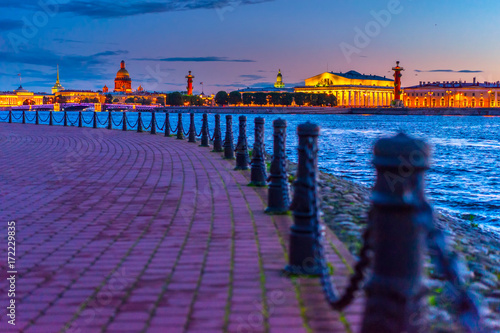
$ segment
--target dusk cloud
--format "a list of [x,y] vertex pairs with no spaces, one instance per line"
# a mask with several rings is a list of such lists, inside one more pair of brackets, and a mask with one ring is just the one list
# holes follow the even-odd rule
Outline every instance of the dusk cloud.
[[443,69],[427,70],[428,71],[422,70],[418,70],[418,69],[414,71],[420,73],[428,72],[430,73],[434,72],[453,73],[481,73],[484,71],[480,70],[457,70],[459,71],[447,69]]
[[[134,0],[123,2],[119,2],[108,0],[103,0],[98,2],[86,0],[59,0],[60,5],[52,5],[55,11],[62,13],[66,13],[97,18],[115,18],[147,14],[204,9],[212,9],[217,10],[221,14],[227,11],[232,11],[240,6],[269,2],[275,0],[186,0],[142,1]],[[0,8],[17,8],[31,10],[38,10],[40,5],[34,0],[28,0],[16,2],[9,0],[0,0]]]
[[242,78],[246,81],[251,81],[263,79],[265,78],[264,76],[256,75],[241,75],[238,77]]
[[152,61],[173,62],[255,62],[254,60],[244,59],[230,59],[226,57],[221,57],[210,56],[206,57],[181,57],[159,58],[136,58],[132,60],[145,61]]

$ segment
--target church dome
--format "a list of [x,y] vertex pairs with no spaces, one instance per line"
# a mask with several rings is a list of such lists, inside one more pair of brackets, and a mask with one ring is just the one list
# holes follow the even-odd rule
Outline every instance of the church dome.
[[116,78],[119,79],[130,78],[130,74],[129,73],[125,68],[125,63],[123,60],[121,63],[121,67],[119,71],[117,73]]

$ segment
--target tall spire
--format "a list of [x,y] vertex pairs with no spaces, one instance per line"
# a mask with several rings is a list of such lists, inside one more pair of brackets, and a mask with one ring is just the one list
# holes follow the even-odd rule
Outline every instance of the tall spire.
[[59,66],[57,63],[57,77],[56,84],[60,84],[59,75]]

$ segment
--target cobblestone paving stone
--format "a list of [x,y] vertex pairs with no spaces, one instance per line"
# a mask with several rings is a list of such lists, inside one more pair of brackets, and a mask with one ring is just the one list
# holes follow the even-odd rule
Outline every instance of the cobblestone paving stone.
[[[271,216],[264,214],[267,190],[247,187],[249,172],[233,171],[234,162],[223,160],[221,156],[195,144],[172,138],[112,130],[36,125],[0,124],[0,217],[2,240],[7,233],[7,221],[16,220],[17,253],[16,326],[7,325],[5,311],[7,305],[6,246],[1,246],[0,283],[1,332],[332,332],[358,332],[362,313],[363,299],[358,299],[341,315],[331,310],[325,300],[318,279],[286,278],[280,274],[287,261],[288,235],[292,219],[288,216]],[[332,232],[326,231],[332,246],[328,248],[328,258],[335,270],[334,280],[340,288],[344,288],[354,259]]]

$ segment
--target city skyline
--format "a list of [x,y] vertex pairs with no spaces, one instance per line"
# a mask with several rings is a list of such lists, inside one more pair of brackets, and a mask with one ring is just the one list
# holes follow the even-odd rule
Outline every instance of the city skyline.
[[0,16],[0,90],[14,90],[19,84],[17,73],[22,73],[24,85],[30,90],[48,92],[56,81],[56,65],[60,65],[61,84],[68,89],[102,89],[103,85],[111,86],[120,61],[125,60],[133,81],[134,91],[140,85],[149,91],[184,91],[186,85],[185,76],[190,69],[195,74],[194,91],[201,94],[201,81],[206,93],[243,88],[273,86],[280,68],[287,87],[302,85],[305,79],[326,71],[345,72],[352,70],[368,74],[392,76],[391,67],[399,59],[406,70],[403,74],[403,86],[415,85],[420,81],[471,81],[475,77],[480,81],[500,81],[500,69],[495,60],[500,47],[493,42],[500,34],[495,28],[493,17],[500,4],[492,1],[434,3],[429,1],[360,1],[356,2],[316,0],[307,3],[291,0],[184,1],[142,2],[132,1],[122,5],[106,1],[87,7],[83,1],[58,0],[50,2],[27,1],[20,4],[0,1],[3,12]]

